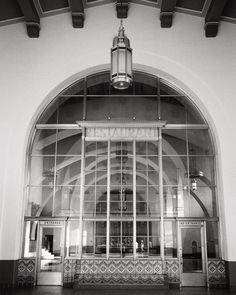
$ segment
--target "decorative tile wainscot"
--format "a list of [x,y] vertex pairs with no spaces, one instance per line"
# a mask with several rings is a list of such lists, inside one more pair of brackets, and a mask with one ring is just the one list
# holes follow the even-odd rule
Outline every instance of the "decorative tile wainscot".
[[208,281],[209,287],[213,288],[216,287],[222,287],[222,288],[226,287],[227,282],[226,281],[225,260],[210,259],[208,261]]
[[35,284],[35,258],[28,259],[28,258],[26,259],[20,259],[18,260],[17,275],[17,285],[20,287],[33,287]]

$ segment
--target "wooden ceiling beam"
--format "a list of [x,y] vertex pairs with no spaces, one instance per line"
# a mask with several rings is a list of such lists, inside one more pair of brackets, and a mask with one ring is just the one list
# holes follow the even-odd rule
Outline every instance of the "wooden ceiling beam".
[[212,0],[206,14],[205,19],[205,36],[208,37],[216,37],[216,36],[218,32],[218,28],[222,12],[227,2],[227,0]]
[[128,0],[117,0],[116,4],[117,18],[122,19],[127,18],[128,16],[128,11],[129,5]]
[[84,12],[84,5],[82,0],[69,0],[69,3],[71,11],[72,19],[72,23],[74,28],[83,28],[84,26],[85,13]]
[[27,31],[28,36],[31,38],[37,38],[39,37],[40,25],[40,17],[36,7],[33,0],[17,0],[23,14],[24,14]]
[[176,0],[162,0],[161,3],[160,15],[161,27],[164,28],[169,28],[172,26],[173,16],[176,4]]

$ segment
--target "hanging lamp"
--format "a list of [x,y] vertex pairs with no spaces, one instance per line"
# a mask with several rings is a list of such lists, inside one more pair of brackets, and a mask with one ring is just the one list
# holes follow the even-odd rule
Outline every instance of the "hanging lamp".
[[130,43],[129,39],[125,36],[123,24],[122,20],[121,19],[121,24],[119,28],[118,36],[114,37],[113,42],[113,46],[111,49],[111,82],[114,88],[121,90],[123,89],[127,89],[132,83],[132,50],[130,47]]

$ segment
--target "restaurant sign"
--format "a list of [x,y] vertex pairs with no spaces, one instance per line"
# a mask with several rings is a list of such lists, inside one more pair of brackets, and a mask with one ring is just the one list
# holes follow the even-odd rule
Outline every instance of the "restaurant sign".
[[85,140],[90,141],[94,141],[109,140],[107,139],[114,140],[142,140],[149,141],[158,140],[158,128],[152,127],[102,127],[98,126],[100,127],[87,127],[86,129],[86,133]]

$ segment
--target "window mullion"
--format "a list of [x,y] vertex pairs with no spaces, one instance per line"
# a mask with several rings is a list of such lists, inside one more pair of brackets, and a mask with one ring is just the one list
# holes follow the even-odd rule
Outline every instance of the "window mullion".
[[158,149],[158,153],[159,171],[159,188],[160,206],[161,219],[160,222],[160,234],[161,242],[160,249],[160,253],[162,261],[164,261],[164,220],[163,213],[164,215],[163,193],[163,178],[162,155],[162,137],[161,128],[159,128],[158,134],[159,132]]
[[58,130],[56,130],[56,136],[55,149],[54,162],[54,166],[53,170],[54,168],[53,183],[53,191],[52,208],[52,215],[54,218],[55,214],[55,204],[56,190],[57,174],[57,151],[58,135]]
[[137,140],[133,139],[133,251],[134,259],[136,259],[136,239],[137,241],[136,234],[136,141]]
[[111,175],[110,171],[111,167],[111,142],[109,138],[108,142],[107,153],[107,228],[106,245],[107,250],[106,253],[106,258],[109,259],[109,255],[110,235],[110,219],[109,221],[110,215],[110,179]]
[[79,235],[79,256],[81,259],[82,255],[82,235],[83,231],[82,231],[83,213],[84,195],[84,178],[85,160],[85,128],[83,128],[82,130],[82,134],[81,153],[81,177],[80,196],[80,207],[79,224],[79,228],[80,232]]

